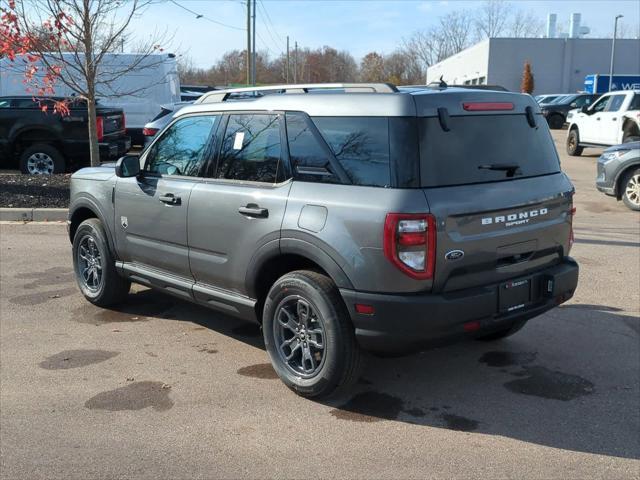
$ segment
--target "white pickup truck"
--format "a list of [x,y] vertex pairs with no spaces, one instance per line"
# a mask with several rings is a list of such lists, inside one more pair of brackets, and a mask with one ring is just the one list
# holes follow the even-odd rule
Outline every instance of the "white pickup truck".
[[597,147],[610,146],[640,140],[640,90],[629,90],[625,91],[616,91],[605,94],[592,104],[584,107],[570,117],[566,146],[568,155],[577,156],[581,155],[585,147]]

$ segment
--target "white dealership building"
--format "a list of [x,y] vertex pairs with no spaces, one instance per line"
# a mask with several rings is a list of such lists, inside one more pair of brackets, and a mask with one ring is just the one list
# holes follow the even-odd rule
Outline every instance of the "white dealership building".
[[[520,91],[522,76],[525,62],[530,61],[535,84],[534,94],[577,92],[584,89],[585,76],[591,74],[608,74],[610,66],[612,39],[562,38],[490,38],[429,67],[427,71],[427,82],[438,81],[442,75],[443,80],[450,84],[481,84],[500,85],[511,91]],[[640,39],[616,39],[614,74],[640,74]]]

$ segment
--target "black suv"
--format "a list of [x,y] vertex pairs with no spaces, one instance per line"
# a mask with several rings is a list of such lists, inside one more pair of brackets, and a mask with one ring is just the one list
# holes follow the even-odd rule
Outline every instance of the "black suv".
[[[37,99],[29,97],[0,97],[0,167],[4,168],[16,166],[25,174],[46,174],[63,173],[70,168],[89,165],[89,148],[87,123],[88,115],[86,103],[79,100],[71,102],[69,115],[53,114],[53,106],[57,98]],[[130,149],[130,140],[125,133],[125,117],[122,109],[97,105],[97,127],[101,161],[112,159],[116,160]]]
[[550,128],[555,129],[561,129],[566,121],[569,111],[591,105],[600,95],[595,94],[571,94],[558,97],[549,103],[542,103],[540,106],[542,113],[546,118]]

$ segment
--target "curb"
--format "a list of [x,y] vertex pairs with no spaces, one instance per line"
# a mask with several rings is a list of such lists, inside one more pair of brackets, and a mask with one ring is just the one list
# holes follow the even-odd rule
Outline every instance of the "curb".
[[35,221],[39,222],[48,221],[66,221],[68,216],[68,209],[64,208],[0,208],[0,221],[19,221],[26,222]]

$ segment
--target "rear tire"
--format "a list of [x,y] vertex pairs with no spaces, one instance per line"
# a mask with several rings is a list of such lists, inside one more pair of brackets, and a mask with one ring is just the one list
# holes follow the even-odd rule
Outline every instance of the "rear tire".
[[268,293],[263,310],[263,332],[266,349],[276,372],[285,385],[301,396],[312,398],[326,397],[353,384],[357,379],[362,368],[363,356],[355,337],[355,332],[346,307],[334,283],[327,276],[311,271],[296,271],[285,275],[276,281]]
[[563,115],[555,114],[550,117],[549,116],[548,123],[550,128],[553,129],[561,129],[565,122]]
[[19,163],[20,170],[23,174],[38,175],[60,174],[65,172],[65,161],[63,156],[56,148],[48,144],[40,143],[29,146],[21,153]]
[[568,155],[573,156],[579,156],[583,153],[584,148],[579,145],[579,132],[577,128],[571,130],[568,135],[566,145],[566,151]]
[[636,168],[631,170],[625,174],[620,184],[620,193],[625,206],[634,211],[640,211],[640,169]]
[[104,227],[99,219],[93,218],[83,221],[77,228],[73,241],[73,262],[77,283],[82,293],[89,302],[101,307],[107,307],[124,301],[129,293],[131,283],[117,273],[115,266],[115,260],[109,248]]

